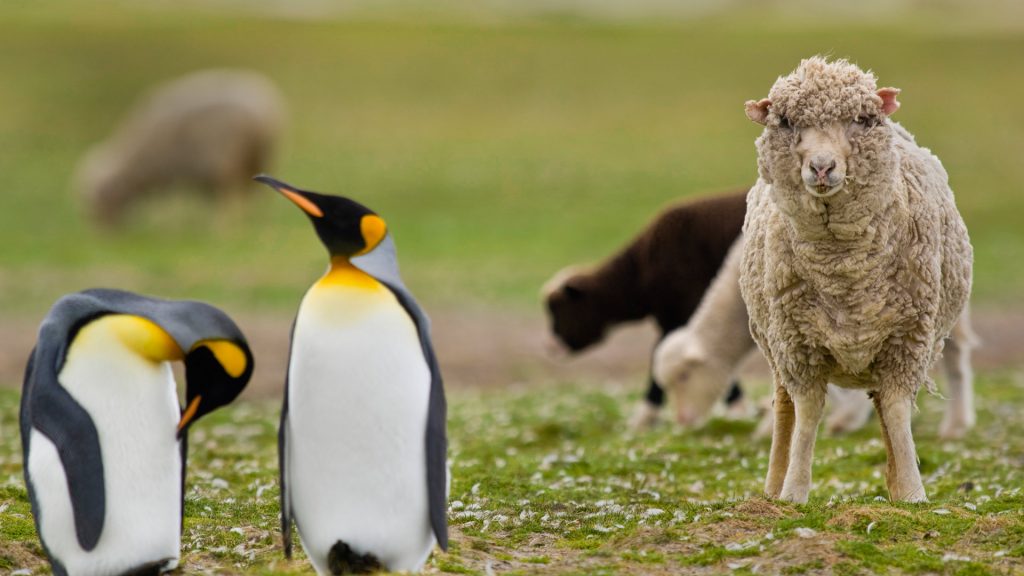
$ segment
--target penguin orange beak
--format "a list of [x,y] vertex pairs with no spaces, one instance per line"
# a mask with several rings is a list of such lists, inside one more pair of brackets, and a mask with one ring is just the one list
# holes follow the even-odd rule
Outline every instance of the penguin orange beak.
[[197,395],[190,403],[186,409],[184,410],[177,426],[177,433],[180,438],[183,431],[194,418],[198,410],[202,397],[202,396]]
[[307,214],[319,218],[324,216],[323,211],[313,202],[299,192],[292,189],[284,183],[265,175],[260,174],[253,179],[272,187],[295,204]]

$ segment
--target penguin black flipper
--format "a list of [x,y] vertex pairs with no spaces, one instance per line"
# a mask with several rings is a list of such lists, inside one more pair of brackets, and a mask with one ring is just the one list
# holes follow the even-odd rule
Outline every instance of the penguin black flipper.
[[429,320],[403,285],[383,281],[415,323],[425,358],[431,373],[426,435],[427,486],[430,522],[440,548],[446,551],[448,546],[447,510],[447,493],[448,489],[447,472],[446,401],[439,366],[431,342]]
[[[57,349],[37,346],[31,357],[24,384],[20,427],[23,439],[24,461],[28,462],[29,443],[33,427],[49,439],[57,449],[67,480],[75,524],[76,536],[83,550],[90,551],[96,547],[102,533],[106,510],[104,472],[101,449],[97,430],[88,413],[57,381],[57,369],[54,356]],[[38,511],[26,465],[25,471],[30,499],[36,515]]]
[[[288,371],[286,371],[284,389],[284,398],[282,406],[278,436],[279,482],[282,538],[285,558],[290,560],[292,556],[292,517],[290,496],[288,492],[287,475],[287,443],[286,432],[288,421],[288,412],[289,378]],[[295,321],[293,321],[290,338],[290,342],[294,342]],[[289,359],[291,356],[291,349],[289,349]]]
[[287,443],[285,430],[288,422],[287,401],[287,380],[286,380],[284,405],[283,404],[278,435],[279,477],[280,496],[282,537],[285,559],[292,559],[292,539],[291,535],[292,525],[292,519],[289,496],[287,492],[286,475],[286,455]]
[[[29,442],[31,430],[31,408],[29,400],[31,396],[29,387],[34,377],[33,373],[37,348],[33,348],[29,356],[23,381],[25,388],[23,392],[19,415],[19,423],[20,431],[23,441],[23,462],[27,463],[30,449]],[[31,509],[34,517],[38,517],[39,506],[33,488],[27,465],[23,469]],[[68,576],[67,571],[61,563],[52,555],[45,542],[40,539],[45,554],[50,559],[53,576]]]

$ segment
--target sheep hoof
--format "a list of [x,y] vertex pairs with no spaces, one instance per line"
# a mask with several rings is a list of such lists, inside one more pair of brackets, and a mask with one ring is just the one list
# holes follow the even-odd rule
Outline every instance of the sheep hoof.
[[784,488],[779,498],[780,500],[797,504],[807,504],[809,493],[809,489],[792,489]]
[[973,426],[974,422],[965,418],[947,417],[943,421],[940,427],[939,436],[940,440],[957,440],[962,439]]
[[915,491],[908,496],[902,497],[896,497],[892,498],[893,501],[897,501],[909,503],[926,503],[929,501],[925,493],[923,487],[919,490]]
[[633,431],[639,432],[652,429],[659,420],[660,409],[645,400],[641,400],[637,405],[629,422],[629,428]]

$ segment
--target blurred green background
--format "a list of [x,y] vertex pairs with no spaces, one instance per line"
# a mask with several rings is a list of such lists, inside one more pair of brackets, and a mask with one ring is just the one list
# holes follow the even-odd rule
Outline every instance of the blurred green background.
[[121,234],[100,234],[85,219],[68,184],[76,161],[88,145],[103,139],[146,87],[197,68],[234,66],[258,69],[277,82],[289,101],[291,116],[286,143],[273,174],[300,187],[353,196],[387,218],[397,239],[405,280],[428,306],[482,305],[535,311],[539,285],[566,263],[598,260],[631,238],[659,207],[674,199],[750,185],[756,176],[753,141],[760,131],[741,112],[744,100],[765,96],[775,78],[815,52],[847,57],[903,91],[898,119],[943,160],[976,248],[976,300],[993,305],[1017,303],[1024,286],[1024,160],[1024,12],[1013,2],[868,2],[846,9],[819,2],[481,2],[321,2],[92,3],[44,0],[5,4],[0,19],[0,314],[41,318],[57,295],[95,285],[117,286],[172,297],[204,298],[234,309],[288,311],[326,264],[322,250],[302,214],[269,190],[255,188],[243,213],[225,216],[201,200],[167,193],[137,208]]

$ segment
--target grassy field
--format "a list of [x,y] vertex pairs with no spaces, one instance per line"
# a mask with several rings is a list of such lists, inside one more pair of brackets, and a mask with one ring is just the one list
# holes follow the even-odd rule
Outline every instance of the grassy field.
[[[1024,400],[1024,381],[1019,376],[989,377],[980,382],[980,425],[965,442],[943,443],[935,438],[942,405],[937,398],[923,398],[915,429],[930,504],[889,504],[882,477],[885,456],[875,421],[851,437],[821,439],[816,450],[815,485],[808,505],[793,506],[760,498],[769,441],[749,441],[754,422],[714,421],[702,433],[680,434],[666,426],[636,436],[625,431],[626,396],[614,390],[596,390],[571,383],[546,388],[488,394],[463,392],[451,396],[450,434],[453,483],[449,511],[453,540],[449,554],[434,553],[428,568],[431,573],[478,574],[700,574],[732,572],[743,574],[1012,574],[1024,572],[1024,494],[1021,489],[1024,464],[1024,422],[1018,408]],[[193,429],[183,548],[183,574],[285,574],[312,573],[300,553],[291,563],[283,560],[278,529],[276,466],[276,404],[242,404],[217,413]],[[43,568],[20,473],[14,393],[0,394],[0,571]]]
[[[744,100],[765,96],[775,78],[815,52],[848,57],[903,90],[898,119],[943,159],[976,248],[975,301],[990,308],[1019,305],[1024,285],[1024,161],[1024,118],[1018,112],[1024,87],[1024,31],[1005,20],[931,7],[925,17],[831,18],[760,12],[756,2],[688,19],[593,20],[564,12],[481,17],[468,3],[449,1],[475,17],[448,18],[434,11],[355,18],[277,17],[225,1],[208,10],[199,3],[83,3],[41,0],[0,9],[0,264],[0,318],[34,324],[62,293],[102,284],[171,297],[200,298],[249,316],[287,314],[326,261],[305,217],[275,194],[256,188],[243,210],[225,214],[199,199],[171,194],[147,199],[120,233],[100,234],[84,218],[68,184],[80,154],[101,139],[145,87],[199,67],[236,66],[258,69],[279,83],[291,107],[289,132],[275,175],[304,188],[353,196],[380,211],[395,233],[407,282],[428,310],[479,307],[539,314],[536,292],[545,279],[567,263],[598,260],[634,235],[659,207],[677,198],[747,186],[755,179],[754,126],[741,112]],[[875,421],[854,436],[819,441],[811,503],[795,506],[760,499],[769,442],[748,440],[755,423],[716,420],[702,432],[684,435],[668,427],[635,436],[624,429],[631,396],[617,387],[539,378],[514,389],[451,392],[452,549],[430,559],[431,573],[819,574],[1024,574],[1024,381],[1018,371],[983,373],[979,379],[980,426],[962,443],[936,440],[941,403],[923,396],[915,427],[930,505],[893,505],[884,500],[884,453]],[[283,561],[277,529],[276,403],[231,405],[194,428],[183,549],[183,574],[309,574],[306,560]],[[15,377],[0,382],[0,573],[46,573],[21,481]],[[494,382],[517,381],[518,375],[494,374]]]
[[290,309],[323,263],[322,251],[300,213],[267,190],[256,190],[245,212],[224,217],[199,202],[162,197],[139,209],[123,234],[99,235],[83,219],[68,185],[76,160],[88,145],[102,138],[143,89],[165,78],[203,66],[243,66],[261,70],[279,83],[290,103],[292,118],[284,153],[275,175],[312,189],[349,194],[376,208],[393,226],[409,283],[426,302],[445,305],[473,301],[502,306],[532,307],[542,280],[569,262],[597,260],[631,237],[659,206],[679,197],[747,186],[755,177],[753,141],[759,130],[741,113],[744,100],[764,96],[776,77],[793,69],[801,57],[821,52],[848,57],[877,72],[883,84],[902,87],[899,119],[944,160],[977,250],[977,299],[1012,302],[1024,287],[1024,238],[1019,225],[1024,202],[1018,183],[1024,180],[1024,121],[1015,113],[1024,83],[1018,69],[1024,58],[1024,35],[1010,31],[905,26],[891,21],[801,25],[743,10],[694,21],[630,24],[547,18],[485,24],[396,21],[297,20],[201,11],[151,11],[101,3],[91,7],[52,1],[0,12],[0,161],[5,187],[0,206],[0,312],[41,317],[56,295],[100,283],[173,296],[199,297],[248,309]]

